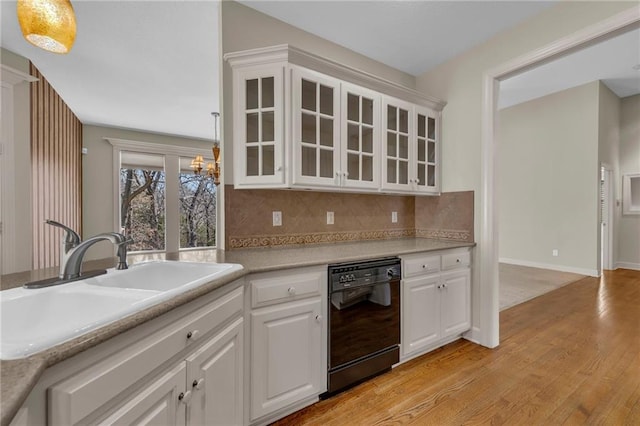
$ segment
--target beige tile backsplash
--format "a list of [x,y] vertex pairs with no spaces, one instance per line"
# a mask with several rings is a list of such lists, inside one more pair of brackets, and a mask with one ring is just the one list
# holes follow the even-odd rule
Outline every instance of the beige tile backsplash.
[[[279,246],[393,238],[434,235],[439,231],[445,231],[437,238],[468,241],[473,240],[473,192],[444,194],[440,197],[424,197],[366,194],[330,193],[310,191],[276,190],[236,190],[229,184],[225,188],[226,250],[241,248]],[[282,226],[272,227],[272,211],[282,211]],[[456,209],[459,204],[463,212],[445,216],[438,214],[440,209],[446,208],[448,212]],[[326,225],[327,211],[334,211],[334,225]],[[398,223],[392,223],[391,217],[393,211],[398,213]],[[455,220],[448,223],[447,216]]]

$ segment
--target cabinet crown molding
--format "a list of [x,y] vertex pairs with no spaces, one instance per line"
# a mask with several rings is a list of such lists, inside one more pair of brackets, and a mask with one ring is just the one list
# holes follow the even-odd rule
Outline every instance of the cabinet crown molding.
[[287,44],[251,49],[242,51],[225,53],[223,57],[233,69],[240,69],[244,67],[277,63],[286,63],[300,66],[355,84],[392,96],[440,111],[444,108],[447,102],[375,75],[315,54]]

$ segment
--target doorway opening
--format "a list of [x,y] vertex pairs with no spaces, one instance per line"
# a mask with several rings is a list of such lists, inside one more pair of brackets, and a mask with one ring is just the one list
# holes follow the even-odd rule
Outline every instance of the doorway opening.
[[613,196],[613,172],[609,166],[602,165],[600,171],[600,238],[601,242],[600,247],[600,275],[605,270],[610,270],[614,269],[613,262]]

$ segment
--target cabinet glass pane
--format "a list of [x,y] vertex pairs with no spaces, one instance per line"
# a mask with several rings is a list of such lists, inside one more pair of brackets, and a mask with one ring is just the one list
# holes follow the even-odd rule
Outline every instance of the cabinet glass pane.
[[359,151],[359,126],[352,124],[348,124],[347,139],[348,137],[348,149],[350,150]]
[[400,158],[407,159],[408,157],[408,137],[405,135],[399,135],[398,141],[399,151],[398,157]]
[[368,99],[363,97],[362,100],[362,123],[373,125],[373,101],[372,99]]
[[316,111],[316,84],[312,82],[302,79],[302,108],[309,111]]
[[349,94],[347,96],[348,100],[347,105],[347,116],[348,120],[353,121],[360,122],[359,113],[359,98],[357,95]]
[[396,183],[396,174],[397,176],[396,165],[397,161],[394,159],[387,159],[387,183]]
[[429,165],[427,171],[427,185],[430,186],[435,186],[435,166],[431,165]]
[[316,176],[316,148],[302,147],[302,176]]
[[270,175],[274,175],[275,168],[274,145],[267,145],[262,147],[262,176]]
[[426,117],[423,115],[418,115],[418,137],[426,138]]
[[262,116],[262,141],[275,141],[274,130],[274,112],[264,112]]
[[320,117],[320,144],[324,146],[333,147],[333,120],[331,119]]
[[267,78],[262,78],[262,108],[270,108],[274,106],[274,77],[269,77]]
[[320,149],[320,176],[322,177],[329,178],[333,177],[333,150],[328,150]]
[[425,172],[426,166],[421,164],[419,164],[418,167],[418,185],[424,186],[426,181],[425,178]]
[[426,144],[425,140],[421,139],[418,139],[417,144],[418,142],[418,156],[417,160],[423,162],[425,161]]
[[408,111],[401,109],[399,111],[399,130],[404,133],[408,133]]
[[258,113],[247,113],[246,116],[246,142],[259,142],[258,135]]
[[366,181],[371,182],[373,181],[373,158],[370,156],[363,156],[362,159],[362,181]]
[[246,109],[254,109],[258,108],[258,79],[252,79],[246,81]]
[[435,131],[436,133],[435,124],[435,119],[431,117],[429,117],[428,120],[428,138],[431,139],[435,139]]
[[408,182],[408,162],[404,161],[399,161],[398,168],[398,183],[401,184],[407,184]]
[[435,142],[428,142],[428,161],[432,163],[435,163],[435,156],[436,158],[435,151]]
[[258,147],[247,147],[247,162],[246,166],[247,172],[247,176],[259,176],[259,156]]
[[320,85],[320,113],[333,116],[333,89],[330,87]]
[[368,127],[362,127],[362,152],[369,153],[373,153],[373,129]]
[[397,122],[396,112],[397,110],[396,108],[388,104],[387,109],[387,129],[390,130],[397,130],[396,124]]
[[316,142],[316,116],[302,113],[302,120],[301,124],[302,128],[302,142],[313,144],[317,143]]
[[391,157],[396,157],[397,153],[396,148],[396,137],[395,133],[389,132],[387,134],[387,155]]
[[359,155],[355,154],[348,154],[348,163],[347,168],[348,174],[347,179],[352,180],[358,180],[360,175],[359,171]]

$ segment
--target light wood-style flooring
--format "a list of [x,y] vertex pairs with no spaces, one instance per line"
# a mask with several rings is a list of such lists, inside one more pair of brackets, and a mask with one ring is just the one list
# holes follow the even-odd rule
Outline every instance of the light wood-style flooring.
[[501,312],[500,317],[500,346],[492,350],[461,340],[413,360],[337,396],[320,402],[277,422],[277,426],[294,425],[440,425],[578,425],[587,424],[610,425],[640,425],[640,272],[627,270],[607,271],[602,279],[588,277]]

